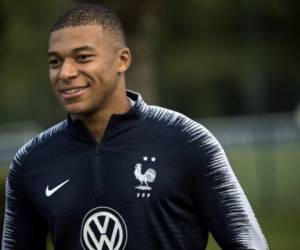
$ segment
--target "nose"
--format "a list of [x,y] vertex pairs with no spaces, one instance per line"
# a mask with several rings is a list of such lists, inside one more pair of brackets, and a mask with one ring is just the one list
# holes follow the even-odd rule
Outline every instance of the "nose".
[[67,60],[65,60],[62,65],[59,72],[59,79],[65,82],[68,82],[73,79],[78,75],[78,71],[75,65],[71,62]]

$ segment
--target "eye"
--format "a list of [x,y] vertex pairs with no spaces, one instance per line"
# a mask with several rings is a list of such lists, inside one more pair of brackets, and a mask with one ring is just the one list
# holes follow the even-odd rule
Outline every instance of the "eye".
[[81,63],[88,62],[92,59],[93,55],[85,54],[80,54],[82,55],[78,55],[76,58],[77,61]]
[[52,68],[56,68],[60,66],[62,62],[62,60],[58,58],[49,58],[48,62],[50,67]]

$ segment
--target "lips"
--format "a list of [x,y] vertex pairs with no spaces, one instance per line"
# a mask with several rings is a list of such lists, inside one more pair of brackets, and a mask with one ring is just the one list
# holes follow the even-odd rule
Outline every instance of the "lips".
[[80,91],[87,88],[87,86],[85,87],[80,87],[69,89],[65,89],[61,90],[62,93],[67,94],[72,94]]
[[60,91],[62,98],[66,100],[71,99],[77,98],[81,96],[89,86],[89,85],[85,86],[82,86],[66,88],[60,89]]

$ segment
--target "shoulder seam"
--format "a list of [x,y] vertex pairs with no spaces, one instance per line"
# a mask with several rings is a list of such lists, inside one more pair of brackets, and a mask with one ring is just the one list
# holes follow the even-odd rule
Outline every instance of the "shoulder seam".
[[[21,166],[24,165],[27,159],[37,147],[41,145],[48,140],[60,135],[64,132],[64,125],[66,125],[66,121],[65,120],[44,131],[34,137],[22,146],[17,152],[14,158],[14,160],[17,164]],[[54,130],[56,131],[51,131]]]

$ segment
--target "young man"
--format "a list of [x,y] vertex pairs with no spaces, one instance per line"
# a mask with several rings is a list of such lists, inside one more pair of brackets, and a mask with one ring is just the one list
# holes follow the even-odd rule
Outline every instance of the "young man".
[[126,46],[122,25],[118,17],[110,10],[102,6],[84,5],[72,9],[63,15],[52,28],[49,40],[49,64],[50,80],[54,91],[59,101],[68,113],[67,119],[37,136],[20,149],[12,162],[7,180],[5,221],[2,245],[2,250],[44,250],[46,238],[49,232],[56,250],[104,250],[133,249],[137,250],[172,249],[206,249],[208,232],[211,232],[222,249],[268,249],[267,244],[248,202],[227,160],[222,148],[217,141],[203,126],[176,112],[145,104],[140,95],[126,90],[124,75],[131,62],[130,50]]

